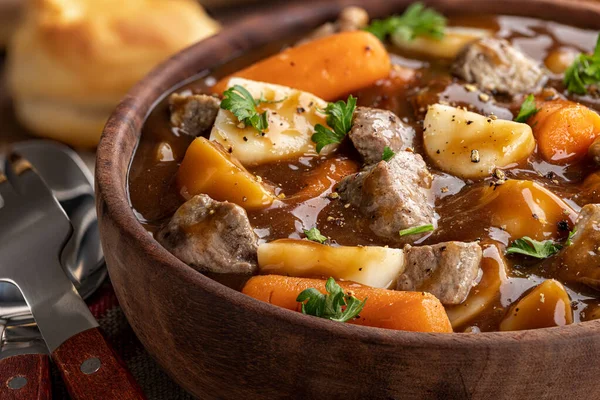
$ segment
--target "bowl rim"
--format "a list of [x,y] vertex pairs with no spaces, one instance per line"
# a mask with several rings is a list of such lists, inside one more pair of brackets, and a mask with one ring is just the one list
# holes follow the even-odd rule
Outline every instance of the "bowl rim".
[[[141,246],[148,257],[168,265],[170,274],[175,274],[208,293],[248,312],[266,315],[276,321],[321,331],[328,334],[391,346],[475,348],[489,347],[490,343],[507,346],[539,343],[541,339],[546,343],[556,343],[576,339],[580,340],[597,335],[600,331],[600,320],[582,322],[564,326],[521,331],[466,333],[431,333],[389,330],[388,329],[337,323],[305,315],[265,303],[221,284],[203,275],[178,259],[165,249],[146,231],[137,218],[130,204],[127,187],[130,167],[139,143],[140,131],[149,114],[160,101],[174,88],[193,77],[186,73],[181,76],[181,66],[189,66],[199,58],[199,54],[208,54],[225,40],[238,44],[236,48],[232,48],[228,59],[232,59],[261,45],[251,45],[235,33],[255,28],[269,21],[275,28],[270,32],[282,30],[288,24],[311,22],[315,27],[336,15],[343,6],[353,5],[372,6],[367,0],[337,0],[328,3],[312,2],[309,11],[300,5],[283,5],[275,7],[261,15],[247,17],[231,25],[216,35],[192,46],[173,56],[158,66],[130,90],[109,118],[97,149],[96,180],[97,203],[103,205],[103,212],[109,215],[121,234]],[[584,1],[570,2],[566,0],[528,0],[529,4],[546,7],[558,7],[566,11],[582,8],[595,16],[600,16],[600,4]],[[487,0],[430,0],[424,2],[435,7],[454,7],[458,9],[473,5]],[[133,151],[127,156],[128,162],[126,172],[119,169],[118,159],[128,140],[134,140]],[[390,5],[380,6],[400,10],[413,1],[410,0],[389,0]],[[522,4],[522,0],[495,0],[505,6],[509,3]],[[528,16],[525,10],[515,15]],[[169,84],[176,76],[178,84]],[[592,19],[588,19],[588,25],[593,25]],[[273,16],[281,19],[273,22]]]

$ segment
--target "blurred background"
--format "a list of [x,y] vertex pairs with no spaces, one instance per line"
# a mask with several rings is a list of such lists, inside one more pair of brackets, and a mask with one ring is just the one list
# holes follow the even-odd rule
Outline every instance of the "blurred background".
[[212,35],[239,18],[273,5],[277,1],[229,0],[90,0],[0,0],[0,127],[0,152],[4,151],[8,144],[33,137],[40,137],[58,140],[77,149],[89,166],[93,167],[94,151],[106,119],[128,89],[159,63],[181,49]]

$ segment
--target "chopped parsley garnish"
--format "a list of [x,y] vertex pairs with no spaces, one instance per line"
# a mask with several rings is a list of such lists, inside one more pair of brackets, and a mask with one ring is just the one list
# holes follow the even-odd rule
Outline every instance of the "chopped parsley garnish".
[[565,246],[571,246],[573,244],[572,239],[575,234],[576,234],[576,230],[572,230],[574,231],[569,232],[567,239],[565,243]]
[[395,152],[388,146],[387,145],[384,149],[382,156],[382,160],[387,162],[391,160],[395,154]]
[[519,112],[515,120],[517,122],[525,123],[529,118],[536,114],[540,110],[536,106],[535,98],[533,94],[529,94],[526,98],[522,104]]
[[356,317],[362,310],[368,298],[361,301],[351,294],[344,294],[343,290],[335,281],[331,276],[327,281],[325,287],[328,294],[323,294],[318,290],[314,288],[310,288],[303,291],[298,295],[296,301],[301,303],[301,313],[340,322],[346,322]]
[[596,44],[594,52],[592,55],[582,53],[576,56],[572,64],[565,72],[564,83],[569,92],[581,95],[585,95],[591,85],[600,83],[600,36],[599,34]]
[[408,228],[403,230],[399,231],[399,236],[404,236],[429,232],[434,230],[434,226],[431,224],[426,224],[428,225],[423,225],[421,226]]
[[256,108],[261,102],[266,102],[261,99],[257,100],[254,99],[247,89],[239,85],[235,85],[223,92],[223,99],[220,105],[222,109],[230,111],[238,120],[246,126],[251,126],[261,133],[268,128],[268,118],[267,111],[259,113]]
[[351,128],[353,116],[356,106],[356,98],[350,95],[345,103],[342,99],[334,103],[329,103],[323,111],[326,115],[326,121],[331,129],[320,124],[315,125],[315,132],[310,139],[316,144],[316,149],[319,154],[326,145],[336,143],[340,143],[344,138]]
[[532,239],[525,235],[523,238],[517,239],[507,248],[506,253],[509,254],[520,254],[540,259],[545,259],[555,254],[560,251],[562,247],[551,240],[539,241]]
[[307,239],[311,241],[317,242],[322,244],[326,242],[327,241],[327,237],[323,236],[320,232],[316,227],[314,227],[309,230],[305,230],[303,231]]
[[268,100],[264,98],[262,92],[261,95],[257,102],[257,106],[259,104],[265,103],[263,104],[277,104],[282,102],[288,99],[288,96],[284,97],[283,99],[277,100]]
[[421,2],[411,4],[402,15],[396,15],[380,20],[375,20],[365,29],[376,36],[383,42],[388,35],[394,35],[405,41],[410,41],[419,36],[425,36],[440,40],[444,37],[444,33],[447,21],[445,17],[434,10],[430,8],[426,8]]

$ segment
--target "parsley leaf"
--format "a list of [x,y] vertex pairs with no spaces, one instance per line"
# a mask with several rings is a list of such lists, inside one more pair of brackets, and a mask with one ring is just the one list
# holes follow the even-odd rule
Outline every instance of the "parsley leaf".
[[238,120],[248,126],[252,126],[260,133],[268,128],[268,118],[267,111],[259,114],[255,107],[260,104],[261,100],[255,100],[247,89],[239,85],[235,85],[223,92],[223,99],[220,105],[222,109],[230,111]]
[[591,55],[582,53],[577,56],[570,67],[565,72],[564,83],[570,93],[585,95],[591,85],[600,83],[600,36],[599,34],[593,55]]
[[341,100],[334,103],[329,103],[323,111],[326,115],[326,121],[331,129],[320,124],[315,125],[315,132],[310,139],[316,144],[317,154],[327,145],[335,143],[340,143],[351,128],[353,115],[356,107],[356,98],[350,95],[345,103]]
[[409,235],[418,234],[426,232],[429,232],[434,230],[434,228],[432,224],[426,224],[428,225],[423,225],[421,226],[408,228],[403,230],[399,231],[400,236],[404,236]]
[[567,239],[565,243],[565,246],[571,246],[573,243],[572,239],[575,234],[576,234],[576,230],[572,230],[574,231],[569,232]]
[[374,20],[365,30],[377,36],[382,42],[389,35],[397,35],[400,40],[410,41],[419,36],[425,36],[440,40],[444,37],[444,32],[447,22],[445,17],[434,10],[430,8],[426,8],[422,3],[418,2],[408,7],[402,15],[395,15],[382,20]]
[[323,236],[320,232],[316,227],[314,227],[309,230],[305,230],[303,231],[306,236],[307,239],[316,242],[323,244],[327,241],[327,237]]
[[536,114],[540,110],[536,106],[535,98],[533,94],[529,94],[526,98],[522,104],[519,112],[517,116],[514,121],[524,123],[531,117]]
[[395,154],[395,152],[391,150],[392,149],[388,146],[387,145],[384,149],[382,156],[382,160],[387,162],[391,160],[391,159]]
[[356,317],[362,310],[368,298],[361,301],[351,294],[345,295],[342,289],[331,276],[327,281],[325,286],[327,294],[323,294],[315,288],[310,288],[303,291],[297,296],[296,301],[301,303],[301,310],[303,314],[312,315],[317,317],[324,318],[339,322],[346,322]]
[[540,259],[545,259],[557,253],[561,248],[561,246],[556,244],[551,240],[539,241],[532,239],[525,235],[523,238],[517,239],[507,248],[506,253],[509,254],[520,254]]

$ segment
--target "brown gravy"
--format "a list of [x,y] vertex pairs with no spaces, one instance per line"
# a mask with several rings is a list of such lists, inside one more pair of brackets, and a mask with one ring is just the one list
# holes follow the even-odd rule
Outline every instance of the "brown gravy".
[[[170,126],[167,101],[163,99],[148,117],[129,174],[129,187],[131,203],[140,220],[149,231],[153,232],[168,219],[183,201],[173,185],[173,178],[192,138],[180,134]],[[503,103],[501,98],[493,106],[480,100],[448,74],[448,65],[389,47],[393,63],[417,69],[418,79],[409,85],[392,77],[355,93],[360,105],[389,109],[416,129],[418,141],[415,150],[422,154],[422,124],[409,97],[427,85],[431,88],[421,100],[431,103],[442,101],[470,106],[473,110],[509,119],[518,112],[520,103]],[[300,202],[288,202],[283,206],[247,213],[261,241],[269,241],[280,238],[302,238],[302,230],[316,226],[339,245],[390,245],[372,233],[358,212],[340,201],[322,196]],[[472,192],[489,183],[464,181],[435,169],[434,165],[428,165],[435,177],[433,188],[436,198],[436,211],[439,216],[439,228],[421,243],[434,243],[447,240],[467,241],[480,239],[484,247],[503,242],[501,229],[486,225],[484,217],[474,211],[476,199]],[[449,17],[450,25],[494,28],[498,37],[506,38],[535,59],[542,61],[555,49],[564,48],[587,52],[593,50],[597,33],[552,22],[529,18],[505,16]],[[565,167],[548,164],[534,154],[531,158],[506,173],[508,178],[532,180],[549,189],[578,211],[582,205],[596,200],[581,189],[582,180],[597,168],[588,162]],[[528,290],[548,277],[540,263],[524,263],[522,258],[508,257],[509,275],[501,285],[496,303],[466,325],[458,327],[458,332],[470,325],[484,331],[496,330],[508,307]],[[324,157],[306,157],[252,168],[251,172],[274,184],[287,195],[296,193],[306,185],[306,175],[328,160]],[[177,90],[191,90],[195,92],[207,92],[217,79],[281,49],[285,44],[275,43],[263,49],[242,57],[200,76],[194,81]],[[567,288],[572,300],[575,322],[586,320],[591,312],[600,307],[600,298],[589,289],[569,284]],[[346,143],[331,157],[360,160],[352,147]],[[599,111],[600,103],[594,98],[567,96]],[[551,77],[549,85],[561,93],[565,92],[560,77]],[[484,257],[494,257],[495,251],[484,251]]]

